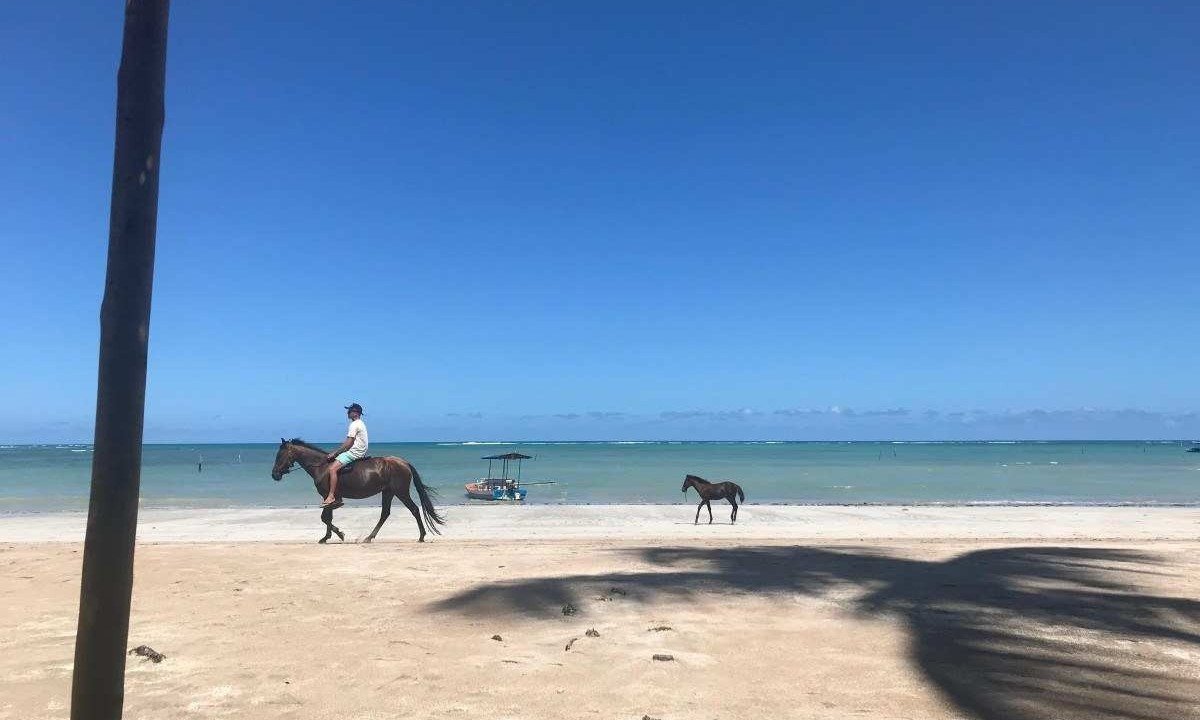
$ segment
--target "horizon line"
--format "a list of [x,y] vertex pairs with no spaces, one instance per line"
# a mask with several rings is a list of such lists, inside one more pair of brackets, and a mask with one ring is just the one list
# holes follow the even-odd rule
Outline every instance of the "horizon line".
[[[554,440],[534,438],[505,440],[385,440],[373,441],[376,445],[413,444],[483,445],[498,445],[527,443],[550,444],[622,444],[686,443],[699,444],[745,443],[793,444],[814,443],[900,443],[904,444],[975,443],[1159,443],[1200,444],[1200,439],[1174,438],[1121,438],[1117,439],[1087,438],[1030,438],[996,437],[971,439],[953,438],[915,439],[893,438],[827,439],[732,438],[722,439],[643,439],[637,438]],[[173,440],[144,442],[141,446],[170,445],[275,445],[274,441],[214,441]],[[0,447],[33,447],[94,445],[94,441],[65,441],[21,442],[0,440]],[[337,442],[336,438],[327,442]]]

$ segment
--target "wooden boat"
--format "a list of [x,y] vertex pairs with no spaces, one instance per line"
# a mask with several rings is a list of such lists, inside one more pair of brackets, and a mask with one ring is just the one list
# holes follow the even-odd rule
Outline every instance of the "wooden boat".
[[[487,477],[465,484],[467,498],[482,500],[519,502],[526,498],[528,491],[521,483],[520,474],[521,461],[533,458],[529,456],[514,452],[500,455],[488,456],[481,458],[489,461]],[[495,478],[492,473],[494,461],[502,461],[500,476]],[[509,477],[509,463],[516,461],[516,478]],[[553,484],[553,481],[524,484]]]
[[523,501],[528,493],[527,489],[517,486],[516,481],[511,479],[505,480],[490,478],[485,478],[477,481],[465,484],[466,493],[468,498],[480,500],[499,501]]

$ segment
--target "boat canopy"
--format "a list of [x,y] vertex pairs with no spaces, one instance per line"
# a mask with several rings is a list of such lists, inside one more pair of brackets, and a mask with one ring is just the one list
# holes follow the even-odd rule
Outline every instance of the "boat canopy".
[[517,474],[516,479],[519,483],[520,473],[521,461],[525,459],[534,459],[530,456],[515,452],[489,456],[481,458],[489,461],[488,472],[488,478],[492,480],[492,462],[498,460],[502,462],[501,479],[508,480],[508,470],[510,461],[516,461],[517,465]]

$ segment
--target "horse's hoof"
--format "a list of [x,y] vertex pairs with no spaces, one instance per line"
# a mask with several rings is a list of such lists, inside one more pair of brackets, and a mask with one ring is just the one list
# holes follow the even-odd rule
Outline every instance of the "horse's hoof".
[[364,544],[368,544],[372,542],[374,538],[366,537],[368,538],[364,538],[363,543]]
[[425,542],[425,538],[423,536],[418,539],[418,542],[423,543]]
[[327,538],[322,538],[317,541],[319,545],[320,544],[326,544],[327,542]]

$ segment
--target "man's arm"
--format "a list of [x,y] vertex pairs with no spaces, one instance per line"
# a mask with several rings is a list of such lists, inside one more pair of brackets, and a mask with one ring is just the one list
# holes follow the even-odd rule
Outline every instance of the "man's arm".
[[335,459],[337,455],[350,449],[354,442],[354,436],[348,436],[338,448],[331,453],[326,455],[326,460],[331,461]]

